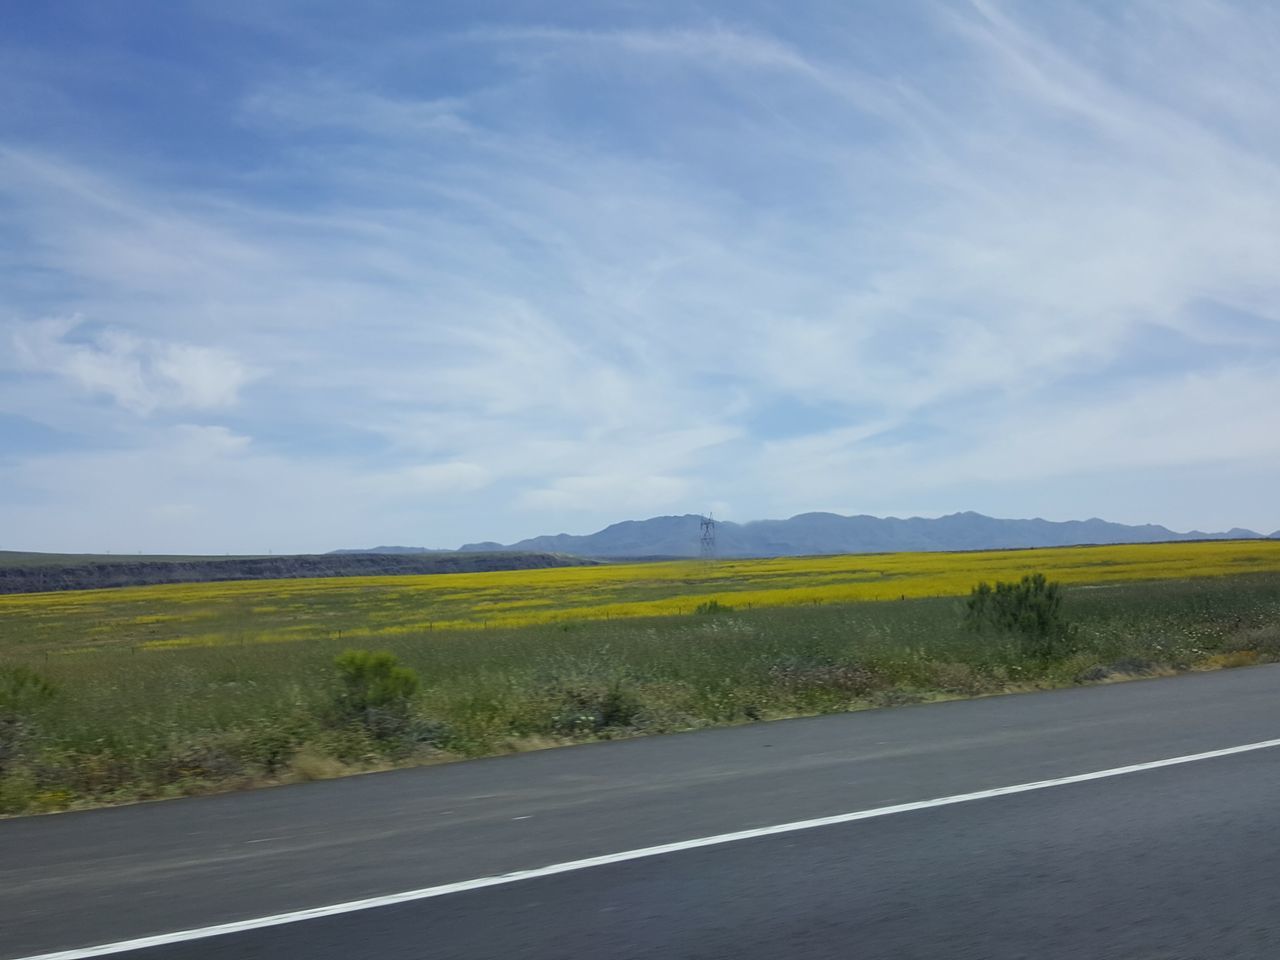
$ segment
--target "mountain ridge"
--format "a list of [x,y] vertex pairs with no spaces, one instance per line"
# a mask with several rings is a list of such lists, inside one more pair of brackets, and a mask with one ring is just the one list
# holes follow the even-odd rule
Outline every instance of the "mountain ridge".
[[[993,518],[970,510],[934,518],[912,517],[906,518],[812,512],[798,514],[785,520],[767,519],[740,523],[725,521],[716,523],[716,555],[724,557],[764,557],[856,553],[970,550],[1228,539],[1269,539],[1260,533],[1237,527],[1225,532],[1175,531],[1158,524],[1125,525],[1096,518],[1065,521]],[[505,545],[489,541],[461,545],[459,552],[532,551],[602,558],[691,557],[700,555],[700,515],[686,514],[620,521],[585,536],[563,533],[533,537]],[[1280,538],[1279,530],[1268,538]]]

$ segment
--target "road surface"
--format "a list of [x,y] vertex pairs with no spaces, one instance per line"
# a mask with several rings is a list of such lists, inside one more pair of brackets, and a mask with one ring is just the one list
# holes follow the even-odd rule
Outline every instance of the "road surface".
[[[0,822],[0,958],[26,957],[310,909],[627,851],[1216,751],[1280,738],[1280,666],[1133,683],[875,711],[582,747],[248,793]],[[137,958],[290,957],[688,957],[1209,958],[1280,957],[1280,746],[1168,766],[670,852],[396,904],[113,954]]]

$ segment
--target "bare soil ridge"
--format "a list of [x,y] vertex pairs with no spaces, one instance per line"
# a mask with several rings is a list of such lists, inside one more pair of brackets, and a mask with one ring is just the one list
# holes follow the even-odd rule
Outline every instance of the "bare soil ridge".
[[8,563],[0,563],[0,594],[107,588],[158,584],[275,579],[456,573],[580,566],[592,561],[544,552],[488,552],[417,555],[337,554],[238,558],[145,558],[129,560],[91,556],[79,560],[72,556],[60,557],[57,562],[40,562],[36,555],[15,556]]

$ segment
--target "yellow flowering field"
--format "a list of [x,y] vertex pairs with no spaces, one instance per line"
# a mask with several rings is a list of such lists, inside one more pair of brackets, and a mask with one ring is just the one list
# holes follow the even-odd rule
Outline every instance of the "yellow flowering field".
[[442,629],[515,627],[549,622],[689,614],[710,601],[738,608],[827,604],[966,594],[978,580],[1011,580],[1034,570],[1070,585],[1217,576],[1249,572],[1280,571],[1280,541],[1224,541],[951,553],[917,553],[629,564],[475,573],[206,583],[0,596],[0,648],[73,652],[122,645],[144,648],[300,641],[339,638],[357,640],[423,634]]

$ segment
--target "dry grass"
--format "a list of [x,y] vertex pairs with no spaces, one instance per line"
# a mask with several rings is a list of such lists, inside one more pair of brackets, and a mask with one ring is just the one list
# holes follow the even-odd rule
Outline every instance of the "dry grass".
[[[778,604],[748,607],[722,591],[719,612],[701,615],[564,619],[515,627],[425,629],[388,634],[378,642],[423,679],[405,736],[380,740],[357,726],[335,722],[332,706],[339,682],[333,658],[354,643],[329,627],[383,610],[420,618],[414,604],[442,588],[377,582],[355,591],[327,580],[313,592],[290,580],[273,599],[269,584],[214,585],[211,593],[156,588],[42,598],[39,604],[0,606],[0,664],[34,668],[57,686],[58,696],[27,711],[0,747],[0,812],[32,812],[329,777],[367,770],[782,717],[808,715],[1280,660],[1280,572],[1126,582],[1137,569],[1218,571],[1263,565],[1280,555],[1253,544],[1181,544],[1169,549],[1116,548],[955,556],[965,578],[1071,555],[1081,576],[1090,558],[1110,589],[1068,589],[1062,609],[1078,630],[1079,652],[1049,663],[1028,663],[1014,642],[963,630],[963,602],[952,595],[872,603],[795,603],[797,577],[832,578],[841,566],[888,558],[826,558],[755,566],[754,591],[771,577]],[[244,642],[150,647],[128,641],[128,630],[183,631],[238,617]],[[686,584],[645,566],[607,568],[609,589],[623,590],[622,573],[646,577],[634,590],[698,591],[725,569],[694,566],[703,571]],[[255,643],[254,629],[292,622],[313,632],[288,643]],[[493,597],[491,581],[468,589],[456,582],[446,592],[457,605]],[[937,556],[917,563],[918,588],[951,589],[955,582],[922,573]],[[559,600],[546,581],[517,579],[521,590],[538,590],[548,605]],[[589,610],[568,593],[559,612]]]

